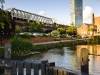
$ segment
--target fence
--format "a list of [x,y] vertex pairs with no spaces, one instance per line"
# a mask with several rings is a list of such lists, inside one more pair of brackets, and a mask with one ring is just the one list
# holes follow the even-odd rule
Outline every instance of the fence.
[[23,69],[26,69],[26,75],[78,75],[78,72],[77,72],[70,70],[65,69],[58,67],[55,66],[55,62],[53,62],[49,63],[48,60],[42,61],[39,63],[32,62],[28,62],[16,60],[9,60],[5,59],[7,60],[3,59],[0,59],[0,67],[4,67],[4,74],[7,75],[18,75],[16,74],[20,75],[24,75]]

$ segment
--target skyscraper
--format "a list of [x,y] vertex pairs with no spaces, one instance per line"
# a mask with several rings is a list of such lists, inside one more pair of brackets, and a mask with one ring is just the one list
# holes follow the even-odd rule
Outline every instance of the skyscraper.
[[83,0],[70,0],[70,11],[71,23],[72,23],[76,26],[78,27],[82,25],[83,21]]

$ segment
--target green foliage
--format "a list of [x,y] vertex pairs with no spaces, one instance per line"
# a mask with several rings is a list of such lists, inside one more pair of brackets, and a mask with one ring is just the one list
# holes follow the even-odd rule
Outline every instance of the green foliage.
[[66,34],[63,34],[59,36],[62,38],[66,38]]
[[31,23],[29,27],[29,31],[32,32],[43,32],[42,26],[41,26],[39,22],[35,22],[37,23]]
[[29,32],[24,32],[24,34],[20,35],[24,38],[29,38],[31,36],[27,33]]
[[59,37],[60,33],[59,31],[55,30],[51,32],[51,36],[54,37]]
[[92,38],[94,38],[94,34],[95,28],[93,27],[89,27],[88,31],[92,32],[92,35],[91,33]]
[[17,28],[16,27],[15,32],[18,33],[22,32],[22,28]]
[[60,33],[61,34],[65,34],[67,32],[62,28],[57,28],[57,29]]
[[77,35],[77,30],[76,26],[72,24],[69,28],[68,26],[68,29],[66,31],[67,34],[71,36],[72,35]]
[[10,43],[12,47],[12,51],[14,55],[23,55],[25,53],[30,53],[33,48],[34,44],[33,46],[33,43],[26,39],[23,39],[17,36],[14,36],[10,41]]
[[68,47],[69,46],[73,47],[71,46],[82,45],[86,44],[86,41],[82,40],[78,40],[80,41],[68,41],[55,43],[48,44],[44,44],[36,45],[34,48],[34,50],[37,50],[35,51],[40,50],[40,51],[43,50],[41,51],[46,50],[56,48],[65,47],[63,46],[67,47],[66,46]]
[[42,35],[43,37],[47,37],[46,33],[43,33]]
[[0,9],[0,26],[3,30],[5,26],[5,22],[8,24],[10,29],[12,28],[10,21],[10,18],[6,15],[4,11]]
[[3,30],[4,28],[4,23],[0,22],[0,26]]
[[79,35],[75,36],[78,38],[81,38],[81,36]]

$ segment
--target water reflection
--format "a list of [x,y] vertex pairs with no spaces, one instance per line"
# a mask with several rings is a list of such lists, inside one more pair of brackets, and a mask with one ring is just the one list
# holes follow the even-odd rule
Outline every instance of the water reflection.
[[[80,71],[81,61],[80,62],[81,57],[80,59],[81,53],[81,49],[84,48],[88,49],[89,51],[89,53],[96,54],[100,54],[100,50],[98,49],[100,49],[100,45],[78,45],[80,46],[72,47],[68,47],[58,48],[47,50],[49,51],[42,52],[38,54],[36,54],[24,60],[27,61],[34,62],[32,61],[38,62],[42,60],[48,60],[50,62],[55,62],[56,66],[63,67],[68,69],[77,70],[75,71]],[[89,55],[89,60],[90,58],[89,65],[89,73],[93,75],[100,75],[100,69],[99,71],[100,67],[100,56],[97,56]]]

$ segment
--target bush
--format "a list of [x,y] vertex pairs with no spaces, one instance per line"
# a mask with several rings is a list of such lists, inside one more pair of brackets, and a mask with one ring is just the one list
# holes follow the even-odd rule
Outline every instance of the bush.
[[59,37],[60,33],[59,31],[55,30],[51,32],[51,36],[56,38]]
[[59,36],[62,38],[66,38],[66,34],[63,34]]
[[16,27],[15,32],[18,33],[22,32],[22,28],[17,28]]
[[26,39],[22,39],[21,37],[15,36],[10,40],[10,43],[12,47],[12,52],[16,55],[21,55],[26,53],[30,53],[33,48],[33,43]]
[[43,32],[42,37],[47,37],[46,33],[44,33]]
[[22,36],[24,38],[29,38],[31,36],[27,33],[29,32],[24,32],[24,34],[20,36]]

